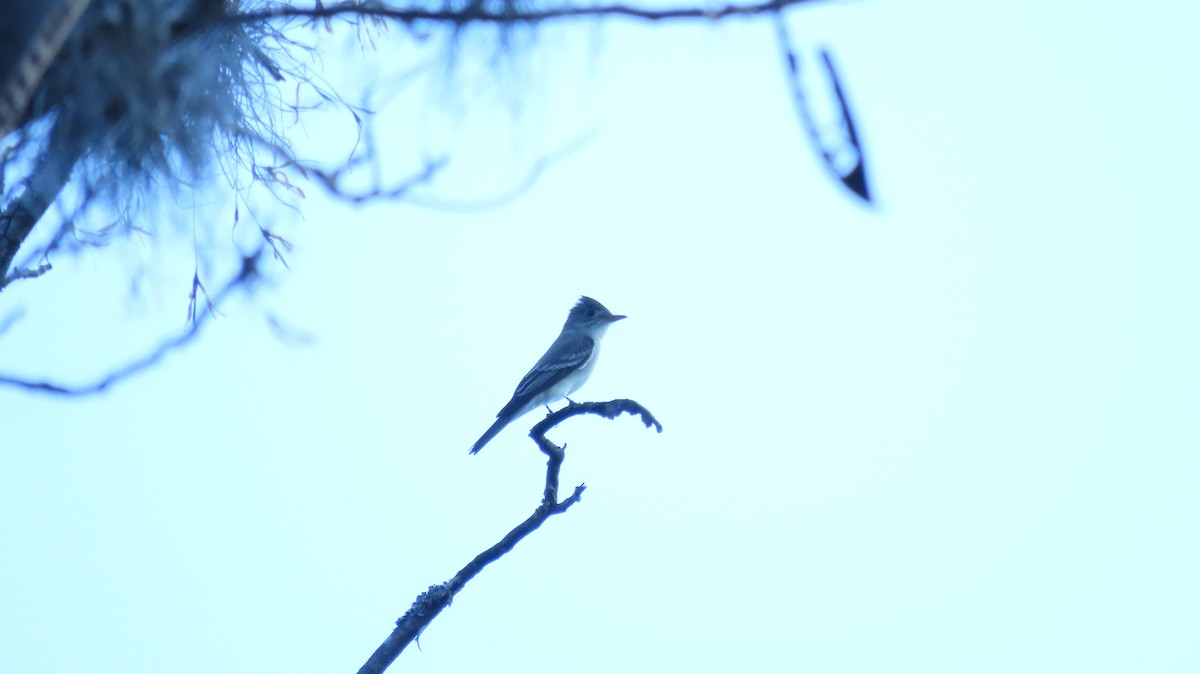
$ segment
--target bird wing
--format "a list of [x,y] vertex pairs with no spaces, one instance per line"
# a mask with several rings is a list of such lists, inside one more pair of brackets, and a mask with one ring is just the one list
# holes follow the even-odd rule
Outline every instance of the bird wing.
[[471,448],[472,455],[477,452],[519,414],[525,412],[524,407],[540,393],[553,386],[569,375],[585,365],[595,352],[595,340],[588,335],[576,333],[560,334],[560,335],[543,356],[518,384],[512,398],[497,415],[497,420]]
[[554,385],[568,375],[582,367],[591,358],[595,348],[595,340],[586,334],[572,333],[560,336],[517,386],[513,396],[514,400],[528,398]]

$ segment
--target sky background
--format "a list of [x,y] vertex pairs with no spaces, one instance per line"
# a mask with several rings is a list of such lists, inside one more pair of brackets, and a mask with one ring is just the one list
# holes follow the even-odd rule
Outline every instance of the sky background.
[[[309,189],[299,219],[279,209],[259,215],[297,245],[252,301],[231,301],[195,344],[103,395],[71,400],[0,389],[0,672],[356,672],[421,590],[444,581],[529,514],[540,501],[545,462],[524,431],[541,417],[532,412],[473,457],[466,454],[583,293],[630,317],[609,331],[599,365],[577,399],[635,398],[665,424],[660,436],[633,419],[573,418],[550,435],[569,446],[562,484],[588,484],[583,500],[482,572],[392,668],[396,671],[785,671],[829,673],[1200,672],[1199,379],[1194,158],[1200,150],[1195,10],[1176,3],[878,2],[806,7],[790,13],[791,32],[815,66],[814,46],[832,47],[860,124],[878,206],[862,207],[824,176],[794,114],[771,22],[550,27],[503,78],[467,64],[452,88],[432,72],[382,108],[375,128],[390,176],[401,177],[424,157],[450,155],[449,170],[417,200],[456,203],[506,192],[541,157],[587,138],[515,202],[469,214],[396,202],[352,208]],[[190,242],[133,240],[59,262],[46,277],[13,285],[0,297],[0,317],[21,308],[25,318],[0,337],[0,372],[86,383],[182,327],[192,272]],[[333,83],[361,87],[400,74],[413,57],[393,30],[374,52],[330,46],[325,59]],[[307,122],[297,141],[317,155],[344,152],[354,128],[331,118]],[[128,260],[155,259],[137,296],[129,294]],[[268,318],[290,326],[293,339],[279,339]]]

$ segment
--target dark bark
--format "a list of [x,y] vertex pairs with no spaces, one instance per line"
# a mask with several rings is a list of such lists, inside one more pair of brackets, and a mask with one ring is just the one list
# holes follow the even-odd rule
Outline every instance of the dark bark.
[[19,194],[10,200],[0,211],[0,290],[14,280],[31,275],[20,270],[9,270],[22,244],[68,182],[81,153],[58,147],[57,125],[50,133],[46,149],[42,152]]

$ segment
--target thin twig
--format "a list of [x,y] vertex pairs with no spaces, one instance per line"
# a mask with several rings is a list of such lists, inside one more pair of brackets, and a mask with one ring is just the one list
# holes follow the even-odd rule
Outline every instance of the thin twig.
[[582,135],[558,149],[539,156],[532,162],[527,172],[515,185],[501,193],[494,196],[476,199],[448,199],[443,197],[414,195],[405,200],[408,204],[419,207],[458,213],[471,213],[497,209],[516,201],[534,187],[544,172],[555,164],[578,151],[595,139],[597,133],[593,132]]
[[[113,385],[154,366],[170,352],[189,344],[199,333],[201,329],[210,319],[210,313],[196,312],[188,328],[179,334],[162,342],[151,352],[113,371],[95,382],[79,386],[71,386],[45,381],[36,381],[0,374],[0,385],[6,385],[33,391],[65,396],[81,396],[98,393],[106,390]],[[261,247],[257,252],[243,257],[242,266],[238,274],[217,292],[212,295],[209,304],[210,308],[217,306],[236,290],[252,282],[258,276],[258,262],[264,251]]]
[[285,163],[275,166],[259,168],[270,173],[276,179],[282,176],[285,169],[292,169],[306,178],[314,179],[321,184],[330,196],[353,203],[361,203],[376,199],[400,200],[408,197],[411,190],[432,180],[450,161],[444,157],[434,159],[428,160],[420,171],[399,182],[389,185],[376,184],[364,191],[350,191],[341,184],[346,175],[363,164],[366,160],[352,159],[337,168],[329,171],[311,166],[307,166],[297,160],[289,158]]
[[854,121],[831,57],[827,50],[821,50],[822,61],[838,104],[838,114],[846,136],[846,144],[854,154],[854,164],[847,172],[840,169],[837,161],[838,150],[829,148],[824,142],[803,87],[800,76],[800,63],[792,44],[784,16],[781,12],[775,16],[776,31],[788,76],[788,81],[797,111],[812,146],[817,152],[823,166],[840,183],[865,202],[872,202],[865,172],[865,158]]
[[28,268],[16,269],[12,272],[0,282],[0,291],[16,280],[36,278],[44,274],[53,268],[49,262],[40,263],[36,268]]
[[819,52],[827,72],[840,109],[848,141],[856,154],[857,161],[850,171],[841,174],[841,180],[846,187],[865,201],[870,202],[871,198],[865,171],[865,155],[860,142],[856,125],[830,54],[829,50],[823,49]]

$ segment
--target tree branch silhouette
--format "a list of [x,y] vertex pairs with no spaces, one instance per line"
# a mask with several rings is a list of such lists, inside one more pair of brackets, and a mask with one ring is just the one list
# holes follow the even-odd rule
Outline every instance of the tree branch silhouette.
[[[822,48],[819,53],[837,105],[838,122],[843,129],[845,145],[841,147],[832,147],[824,141],[800,79],[800,61],[793,46],[783,15],[779,13],[775,18],[777,36],[787,72],[789,85],[798,114],[812,146],[817,152],[822,164],[835,180],[865,202],[871,203],[871,196],[865,169],[865,155],[859,139],[856,125],[829,51]],[[848,169],[843,169],[840,165],[847,149],[851,153],[852,163]]]
[[430,22],[462,26],[474,23],[502,25],[534,24],[557,20],[610,18],[624,18],[649,21],[692,19],[716,21],[734,17],[750,17],[769,14],[794,6],[817,3],[824,0],[768,0],[756,3],[705,7],[699,6],[653,9],[618,3],[598,5],[562,5],[539,8],[519,8],[509,1],[499,5],[472,1],[462,8],[433,8],[417,6],[396,6],[385,3],[350,0],[331,4],[317,2],[310,7],[279,6],[264,10],[246,12],[230,16],[230,21],[249,22],[304,18],[317,21],[346,15],[392,20],[404,23]]
[[[294,55],[315,51],[285,36],[278,24],[300,21],[328,28],[335,16],[353,24],[393,22],[406,27],[436,26],[456,34],[470,26],[491,26],[501,34],[549,22],[624,19],[652,22],[777,17],[793,7],[814,4],[819,0],[763,0],[717,5],[658,7],[612,1],[592,4],[563,0],[532,4],[510,0],[442,4],[411,0],[344,0],[336,2],[309,1],[303,6],[271,2],[245,3],[203,0],[163,5],[129,5],[118,0],[62,1],[73,13],[70,21],[48,21],[59,31],[27,55],[6,47],[18,59],[19,87],[0,80],[7,107],[0,111],[0,131],[21,128],[20,160],[31,162],[24,178],[6,190],[0,175],[0,287],[45,271],[36,266],[13,267],[17,251],[70,182],[88,196],[75,211],[93,203],[121,210],[131,200],[125,187],[141,181],[190,190],[186,168],[204,168],[211,159],[228,160],[227,176],[235,193],[243,191],[238,171],[246,170],[269,187],[304,196],[281,169],[294,168],[338,197],[356,203],[375,200],[412,198],[411,188],[429,182],[445,163],[444,157],[426,161],[423,173],[390,186],[377,182],[362,192],[348,189],[343,179],[364,160],[353,156],[344,165],[327,170],[299,162],[281,131],[285,114],[317,107],[302,103],[298,92],[311,90],[325,102],[349,110],[361,127],[362,118]],[[857,163],[847,173],[833,164],[845,165],[846,153],[820,145],[802,93],[795,89],[802,120],[825,164],[847,188],[869,201],[857,132],[829,54],[821,52]],[[549,156],[535,162],[528,177],[510,192],[489,199],[457,202],[424,197],[428,207],[464,211],[492,208],[523,194],[555,157]],[[281,150],[282,166],[263,166],[255,150]],[[295,82],[296,101],[288,104],[274,87],[284,81]],[[784,48],[795,82],[796,60],[784,35]],[[53,120],[47,133],[30,131],[38,120]],[[190,63],[178,72],[164,63]],[[32,20],[46,13],[22,10]],[[40,250],[29,259],[44,259],[48,250]],[[175,121],[160,129],[162,119]]]
[[396,623],[396,627],[359,670],[359,674],[381,674],[392,664],[408,644],[416,640],[440,612],[450,604],[457,593],[487,566],[514,548],[516,544],[537,529],[552,516],[563,512],[579,501],[587,485],[579,484],[565,500],[557,501],[560,468],[565,458],[565,444],[562,448],[545,438],[546,433],[568,418],[583,414],[595,414],[612,420],[623,413],[640,416],[647,428],[652,426],[661,434],[662,426],[648,410],[633,400],[619,399],[606,402],[571,403],[563,409],[550,414],[531,429],[530,436],[548,457],[546,480],[542,501],[533,514],[510,531],[496,544],[479,554],[445,583],[431,586],[418,596],[410,608]]
[[872,199],[865,169],[865,155],[859,139],[856,125],[830,52],[824,48],[818,52],[837,107],[838,121],[844,132],[844,145],[834,145],[824,142],[800,79],[800,63],[784,23],[784,11],[794,6],[814,3],[819,0],[765,0],[757,3],[665,8],[651,8],[619,3],[589,5],[565,3],[542,7],[521,6],[510,0],[494,4],[474,0],[462,7],[425,7],[414,4],[403,5],[359,0],[347,0],[329,5],[319,1],[309,7],[281,6],[231,15],[228,21],[261,22],[292,19],[329,22],[333,17],[351,17],[393,21],[403,24],[443,24],[460,29],[473,24],[491,25],[505,29],[565,20],[621,18],[654,22],[688,20],[720,21],[733,18],[750,18],[773,15],[794,101],[805,132],[824,167],[836,181],[864,202],[871,203]]
[[[207,322],[215,315],[215,308],[236,290],[252,283],[259,276],[258,265],[265,250],[265,245],[254,253],[243,256],[242,265],[238,273],[223,286],[210,296],[200,283],[198,277],[194,277],[189,309],[189,327],[180,333],[159,343],[153,350],[91,383],[78,386],[73,386],[46,381],[38,381],[0,374],[0,384],[38,392],[64,396],[82,396],[103,392],[113,385],[148,369],[160,362],[169,352],[182,348],[193,341]],[[208,311],[197,311],[198,302],[197,287],[205,294]]]
[[558,162],[578,151],[593,140],[597,134],[593,132],[581,136],[561,148],[538,156],[531,164],[523,176],[510,188],[501,193],[489,197],[470,199],[451,199],[430,195],[418,195],[407,197],[406,202],[411,205],[436,210],[460,213],[468,213],[479,212],[501,208],[516,201],[534,188],[545,171]]

